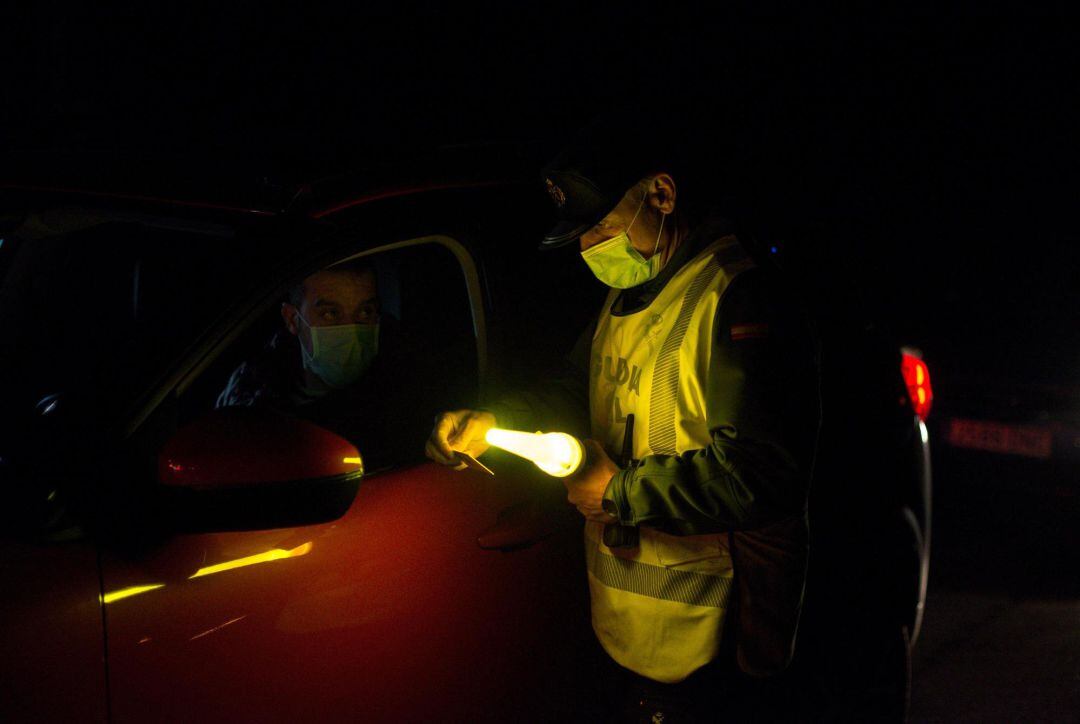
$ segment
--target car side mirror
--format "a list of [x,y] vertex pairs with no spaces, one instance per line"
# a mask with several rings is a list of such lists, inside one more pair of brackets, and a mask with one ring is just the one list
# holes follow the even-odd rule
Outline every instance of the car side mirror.
[[361,455],[351,442],[310,422],[267,409],[232,407],[216,410],[179,430],[163,447],[158,457],[158,480],[177,527],[184,531],[236,530],[307,525],[332,520],[343,515],[352,502],[364,470]]
[[359,452],[350,442],[310,422],[265,409],[241,407],[230,407],[214,411],[178,431],[168,442],[159,454],[159,483],[168,486],[201,489],[248,487],[270,484],[308,481],[316,482],[363,476],[363,465]]

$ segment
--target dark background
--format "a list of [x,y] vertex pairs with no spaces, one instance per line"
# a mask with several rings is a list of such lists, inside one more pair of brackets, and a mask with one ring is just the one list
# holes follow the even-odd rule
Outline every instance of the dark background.
[[7,77],[1,110],[4,150],[79,151],[106,166],[118,157],[201,163],[209,185],[227,178],[291,180],[357,167],[372,157],[452,144],[539,140],[554,148],[570,131],[616,104],[645,119],[657,135],[688,119],[700,130],[701,148],[761,208],[760,221],[790,243],[824,244],[863,281],[870,303],[884,310],[904,340],[924,347],[933,368],[946,375],[974,373],[1077,384],[1075,269],[1074,35],[1065,11],[948,10],[840,17],[818,13],[708,15],[637,2],[579,8],[555,3],[475,9],[405,2],[382,8],[305,3],[271,10],[264,3],[186,4],[150,11],[138,3],[115,9],[45,0],[12,17],[0,52]]
[[[0,152],[14,165],[33,157],[36,169],[61,173],[73,155],[104,171],[133,159],[154,170],[182,166],[213,191],[262,180],[285,184],[447,145],[528,142],[552,149],[595,115],[618,106],[658,135],[689,124],[701,161],[741,197],[758,232],[826,265],[858,290],[853,297],[904,342],[922,348],[934,379],[939,416],[960,409],[962,396],[996,399],[1033,388],[1058,401],[1055,413],[1075,419],[1080,410],[1076,150],[1076,26],[1065,7],[1020,10],[979,6],[850,15],[727,10],[718,16],[660,3],[492,5],[485,9],[404,1],[384,6],[297,3],[289,7],[252,2],[174,4],[171,8],[43,1],[1,14]],[[1065,720],[1079,700],[1076,569],[1077,469],[1075,462],[1047,464],[952,451],[935,436],[936,499],[934,563],[924,638],[916,655],[913,716],[922,721],[1012,717]]]

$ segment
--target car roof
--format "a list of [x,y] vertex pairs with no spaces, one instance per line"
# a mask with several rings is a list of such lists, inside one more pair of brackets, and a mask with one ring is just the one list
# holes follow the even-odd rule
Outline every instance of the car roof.
[[120,157],[108,154],[27,153],[11,155],[4,159],[0,190],[14,190],[160,206],[196,208],[245,215],[270,216],[288,213],[311,218],[326,218],[341,210],[370,201],[448,188],[463,188],[534,182],[549,147],[541,142],[469,144],[343,162],[337,170],[306,166],[280,167],[268,172],[259,161],[238,159],[185,159],[154,157]]

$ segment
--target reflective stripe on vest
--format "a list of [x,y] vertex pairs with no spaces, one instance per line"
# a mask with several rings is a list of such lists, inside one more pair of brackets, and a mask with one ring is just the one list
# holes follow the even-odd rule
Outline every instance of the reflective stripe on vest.
[[618,557],[601,553],[596,546],[587,546],[587,567],[600,583],[607,587],[657,599],[718,608],[724,608],[727,602],[731,578],[643,563],[636,560]]
[[[716,240],[678,271],[647,307],[631,314],[613,316],[610,311],[618,292],[609,295],[598,322],[592,349],[590,404],[593,436],[612,454],[622,449],[626,415],[635,414],[633,449],[635,459],[652,454],[671,455],[706,447],[711,443],[706,411],[715,314],[725,290],[735,276],[754,266],[732,236]],[[605,650],[621,665],[658,682],[678,682],[717,656],[733,575],[726,535],[675,536],[641,525],[638,547],[612,550],[603,544],[602,524],[586,523],[586,547],[594,629]]]

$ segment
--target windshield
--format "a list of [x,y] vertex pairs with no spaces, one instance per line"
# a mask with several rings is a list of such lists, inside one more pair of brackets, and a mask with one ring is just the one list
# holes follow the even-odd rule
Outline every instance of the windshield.
[[9,411],[25,410],[48,395],[74,392],[110,402],[109,409],[117,409],[145,391],[145,386],[168,367],[231,302],[236,284],[229,271],[238,267],[227,232],[210,234],[164,227],[145,222],[100,220],[82,224],[50,224],[43,215],[34,215],[14,229],[0,235],[0,368],[0,408],[6,418]]

